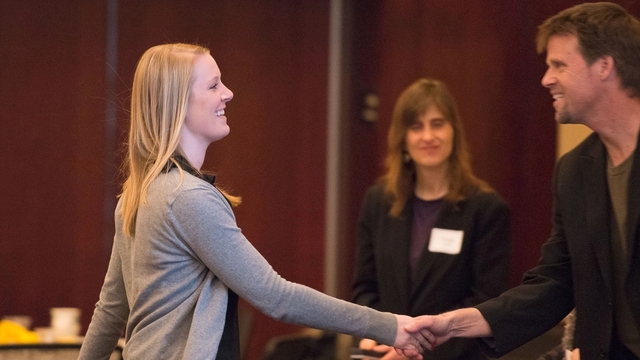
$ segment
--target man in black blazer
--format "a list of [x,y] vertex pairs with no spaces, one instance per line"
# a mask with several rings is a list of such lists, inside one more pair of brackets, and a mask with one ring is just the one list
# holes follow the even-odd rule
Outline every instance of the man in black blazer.
[[546,51],[548,68],[541,83],[550,90],[558,123],[581,123],[592,129],[594,133],[558,161],[554,177],[553,229],[549,240],[544,244],[538,265],[525,274],[521,285],[479,305],[434,316],[423,316],[406,328],[411,331],[420,331],[429,341],[431,346],[437,346],[452,337],[479,337],[484,350],[492,356],[501,356],[550,329],[576,307],[576,324],[574,346],[580,349],[581,359],[639,359],[640,352],[640,149],[637,145],[640,131],[640,22],[619,6],[611,3],[585,3],[565,10],[545,21],[538,30],[538,52]]

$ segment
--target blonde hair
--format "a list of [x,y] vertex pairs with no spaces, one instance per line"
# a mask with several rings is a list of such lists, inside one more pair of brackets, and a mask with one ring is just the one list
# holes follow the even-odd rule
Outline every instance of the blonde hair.
[[474,175],[472,170],[463,127],[455,102],[446,85],[441,81],[430,79],[419,79],[401,93],[395,105],[388,135],[388,147],[385,161],[386,173],[380,178],[385,188],[385,193],[391,201],[390,216],[399,217],[407,201],[412,195],[415,185],[415,164],[411,161],[405,162],[406,152],[405,138],[409,127],[417,121],[420,116],[426,113],[428,109],[434,106],[441,112],[453,128],[453,148],[449,160],[448,174],[450,182],[449,189],[445,199],[453,203],[459,202],[478,192],[493,192],[492,188],[485,182]]
[[[179,147],[180,135],[185,119],[190,91],[191,78],[196,57],[210,54],[209,49],[196,45],[176,43],[155,46],[147,50],[139,60],[134,76],[131,98],[131,118],[128,142],[128,154],[124,164],[126,177],[121,195],[123,227],[126,235],[134,236],[138,208],[146,203],[147,190],[152,181],[159,175],[171,160],[179,168],[182,180],[183,170],[173,157],[181,153]],[[228,196],[233,205],[239,204],[239,198]]]

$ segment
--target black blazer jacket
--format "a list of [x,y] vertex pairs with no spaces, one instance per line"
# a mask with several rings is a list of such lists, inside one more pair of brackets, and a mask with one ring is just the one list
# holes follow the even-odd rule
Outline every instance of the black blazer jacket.
[[[574,345],[580,348],[581,359],[609,358],[614,322],[613,306],[610,220],[611,206],[606,176],[607,157],[605,147],[595,132],[559,160],[554,175],[554,200],[551,236],[542,247],[541,257],[536,267],[525,273],[522,284],[506,292],[501,296],[477,306],[491,327],[496,347],[484,349],[493,356],[505,354],[554,326],[576,306],[576,325]],[[634,161],[629,180],[627,230],[631,260],[625,282],[625,295],[630,299],[634,320],[640,325],[640,146],[635,149]]]
[[[458,204],[445,203],[434,226],[438,228],[464,231],[461,253],[454,255],[430,252],[426,247],[419,262],[416,278],[411,279],[409,264],[410,241],[413,211],[410,200],[399,218],[389,217],[390,205],[385,196],[381,184],[369,188],[364,201],[358,225],[358,247],[356,271],[352,289],[352,300],[356,303],[384,311],[413,316],[428,314],[435,314],[462,307],[468,307],[497,296],[508,288],[510,243],[510,211],[506,202],[495,193],[480,193]],[[470,359],[485,358],[475,341],[467,339],[455,339],[437,348],[434,352],[424,352],[425,359]]]

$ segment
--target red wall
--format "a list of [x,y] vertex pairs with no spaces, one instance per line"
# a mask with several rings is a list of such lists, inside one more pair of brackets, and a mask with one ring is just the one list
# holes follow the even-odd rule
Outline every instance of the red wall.
[[95,302],[105,271],[108,256],[103,245],[104,232],[103,205],[105,198],[104,112],[105,108],[104,79],[105,70],[104,15],[101,4],[78,1],[42,2],[36,6],[23,2],[1,2],[0,10],[0,156],[2,167],[0,180],[0,315],[17,314],[33,315],[36,327],[46,324],[49,318],[48,308],[56,306],[79,306],[88,313]]
[[[116,174],[122,155],[120,144],[127,127],[128,91],[137,59],[149,46],[167,42],[196,42],[209,47],[235,97],[226,109],[232,134],[210,148],[204,169],[217,171],[219,182],[245,200],[237,210],[238,223],[248,238],[283,277],[322,290],[323,284],[329,2],[287,0],[275,3],[243,0],[225,2],[191,1],[186,5],[168,0],[119,1],[117,28],[117,78],[114,88],[107,81],[107,1],[0,1],[0,157],[3,169],[0,180],[0,315],[30,314],[36,327],[48,324],[50,306],[76,306],[82,308],[85,330],[105,274],[113,233],[113,205],[119,182]],[[577,1],[465,1],[459,6],[443,0],[412,1],[352,0],[345,10],[345,68],[344,170],[341,225],[340,296],[348,298],[355,242],[355,223],[363,193],[380,173],[391,109],[400,91],[418,77],[435,77],[447,82],[460,104],[477,173],[490,182],[512,205],[514,216],[513,282],[538,259],[539,247],[549,233],[551,175],[555,151],[555,130],[550,95],[538,84],[544,69],[544,58],[534,53],[535,28],[542,20]],[[299,328],[277,322],[256,312],[248,359],[258,359],[266,341],[274,335],[295,331]],[[366,124],[358,117],[363,93],[376,92],[381,99],[379,122]],[[115,137],[107,137],[108,101],[118,109]],[[638,13],[637,1],[621,2]]]

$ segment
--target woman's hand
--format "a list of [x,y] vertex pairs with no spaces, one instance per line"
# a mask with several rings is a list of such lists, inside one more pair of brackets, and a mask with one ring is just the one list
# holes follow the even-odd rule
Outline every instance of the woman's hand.
[[422,358],[422,354],[425,350],[421,344],[428,344],[428,342],[419,331],[410,333],[404,328],[408,325],[413,322],[414,319],[408,316],[402,315],[396,315],[398,325],[397,330],[396,339],[393,345],[397,354],[399,355],[403,354],[409,358],[421,360]]

